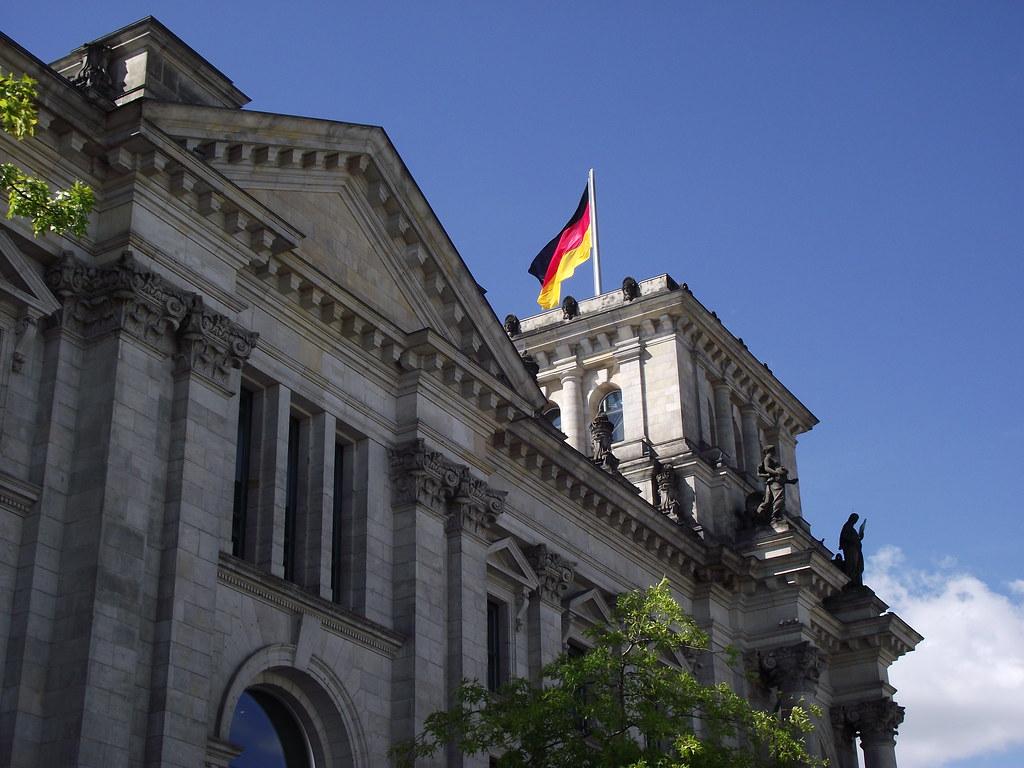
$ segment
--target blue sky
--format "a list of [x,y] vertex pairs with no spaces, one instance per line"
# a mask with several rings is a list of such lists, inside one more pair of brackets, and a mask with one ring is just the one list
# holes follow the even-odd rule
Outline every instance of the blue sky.
[[[148,13],[154,14],[253,97],[250,108],[383,125],[498,313],[533,314],[537,285],[526,266],[574,209],[589,167],[596,168],[603,272],[608,289],[628,273],[638,278],[666,272],[683,281],[816,413],[822,423],[799,441],[799,470],[806,517],[831,546],[850,510],[867,518],[866,554],[900,552],[900,566],[875,558],[875,572],[911,615],[949,594],[947,586],[968,575],[981,584],[979,603],[998,605],[985,619],[1024,627],[1020,464],[1024,435],[1024,309],[1024,4],[1008,2],[469,3],[135,3],[107,1],[101,4],[25,3],[1,28],[45,60]],[[924,647],[893,668],[901,702],[913,697],[910,687],[937,674]],[[952,765],[1024,765],[1024,743],[998,757],[981,755],[1014,739],[1003,734]],[[994,652],[994,666],[1024,675],[1024,633]],[[909,724],[903,739],[936,738],[953,723]],[[577,296],[590,295],[591,275],[585,266],[566,288]],[[946,636],[943,627],[918,627],[938,645],[972,640]]]

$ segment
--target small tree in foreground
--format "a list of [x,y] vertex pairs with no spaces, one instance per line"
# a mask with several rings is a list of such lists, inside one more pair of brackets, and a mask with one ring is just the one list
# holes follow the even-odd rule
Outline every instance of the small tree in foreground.
[[[12,163],[0,163],[0,188],[7,196],[8,207],[7,218],[22,216],[30,218],[35,236],[50,230],[57,233],[70,231],[80,236],[86,233],[87,217],[94,204],[92,189],[78,180],[67,190],[61,190],[51,195],[48,185],[43,181],[26,173]],[[0,72],[0,127],[19,140],[33,135],[37,119],[35,82],[25,74],[20,78]]]
[[427,716],[422,734],[394,750],[399,766],[413,766],[417,758],[430,756],[452,744],[464,754],[491,753],[501,768],[780,768],[825,765],[808,754],[803,739],[812,728],[808,712],[797,705],[784,715],[758,711],[724,684],[704,686],[689,672],[666,664],[663,659],[679,652],[708,651],[710,641],[674,600],[664,579],[659,585],[620,596],[610,625],[588,632],[594,646],[582,656],[563,655],[543,670],[548,683],[543,689],[517,678],[492,693],[475,681],[464,681],[457,692],[454,708]]

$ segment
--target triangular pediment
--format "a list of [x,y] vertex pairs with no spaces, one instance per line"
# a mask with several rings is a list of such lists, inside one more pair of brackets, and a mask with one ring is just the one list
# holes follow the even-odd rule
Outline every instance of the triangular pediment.
[[538,580],[526,557],[514,540],[510,536],[492,543],[488,549],[487,558],[488,568],[500,574],[531,591],[537,588]]
[[279,258],[297,257],[333,284],[368,303],[378,313],[408,334],[429,328],[489,374],[506,383],[535,408],[543,406],[543,397],[477,284],[383,130],[377,127],[166,103],[144,104],[144,116],[225,178],[305,235],[294,251]]
[[48,315],[60,308],[59,302],[46,285],[44,280],[36,271],[9,235],[0,230],[0,297],[22,307],[31,314],[39,316]]
[[573,617],[592,625],[598,625],[608,623],[612,617],[611,609],[598,589],[594,588],[574,596],[567,602],[566,609]]

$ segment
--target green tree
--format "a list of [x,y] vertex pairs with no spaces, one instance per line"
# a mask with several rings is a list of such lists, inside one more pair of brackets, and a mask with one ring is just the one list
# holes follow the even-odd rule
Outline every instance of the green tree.
[[[69,231],[81,236],[86,233],[87,217],[94,204],[94,196],[91,188],[77,180],[69,189],[52,193],[45,182],[26,173],[12,163],[0,163],[0,190],[6,193],[8,201],[7,217],[22,216],[31,219],[35,236],[48,231],[59,233]],[[3,130],[20,140],[33,135],[37,121],[35,82],[25,74],[21,78],[0,71],[0,120]]]
[[563,655],[543,670],[548,682],[543,688],[517,678],[492,693],[475,681],[463,681],[452,709],[428,715],[422,734],[393,750],[400,766],[413,766],[417,758],[430,756],[452,744],[464,754],[489,753],[502,768],[782,768],[825,765],[808,754],[803,739],[812,728],[809,711],[797,705],[784,713],[758,711],[724,684],[704,686],[690,672],[665,663],[666,656],[709,650],[709,639],[673,600],[665,579],[659,585],[620,596],[610,625],[589,632],[593,647],[583,655]]

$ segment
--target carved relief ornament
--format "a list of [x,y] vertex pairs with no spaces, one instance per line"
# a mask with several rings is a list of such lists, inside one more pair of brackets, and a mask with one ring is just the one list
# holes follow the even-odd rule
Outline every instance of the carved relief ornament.
[[491,489],[486,482],[472,475],[468,467],[449,460],[439,452],[428,449],[422,439],[417,439],[391,452],[390,462],[393,485],[393,497],[396,503],[419,503],[445,516],[446,530],[451,533],[464,531],[478,533],[493,524],[504,509],[506,492]]
[[777,647],[764,652],[760,651],[755,653],[756,670],[764,686],[769,689],[776,689],[785,694],[790,695],[805,692],[815,693],[824,664],[821,652],[806,640],[792,645]]
[[568,590],[574,580],[576,564],[549,550],[546,544],[540,543],[526,549],[525,554],[539,581],[538,592],[543,599],[556,604],[560,604],[563,596]]
[[124,332],[161,353],[175,355],[179,368],[200,373],[218,384],[225,385],[231,369],[240,367],[253,351],[259,334],[246,330],[226,317],[206,308],[201,296],[181,289],[155,273],[141,267],[130,252],[124,252],[115,264],[92,268],[67,252],[46,272],[46,282],[63,306],[49,318],[50,326],[57,326],[88,339],[95,339],[112,332]]
[[853,704],[833,707],[830,711],[830,719],[835,730],[845,738],[851,739],[858,735],[867,743],[892,741],[898,733],[898,727],[904,720],[905,709],[897,704],[891,699],[884,698]]

